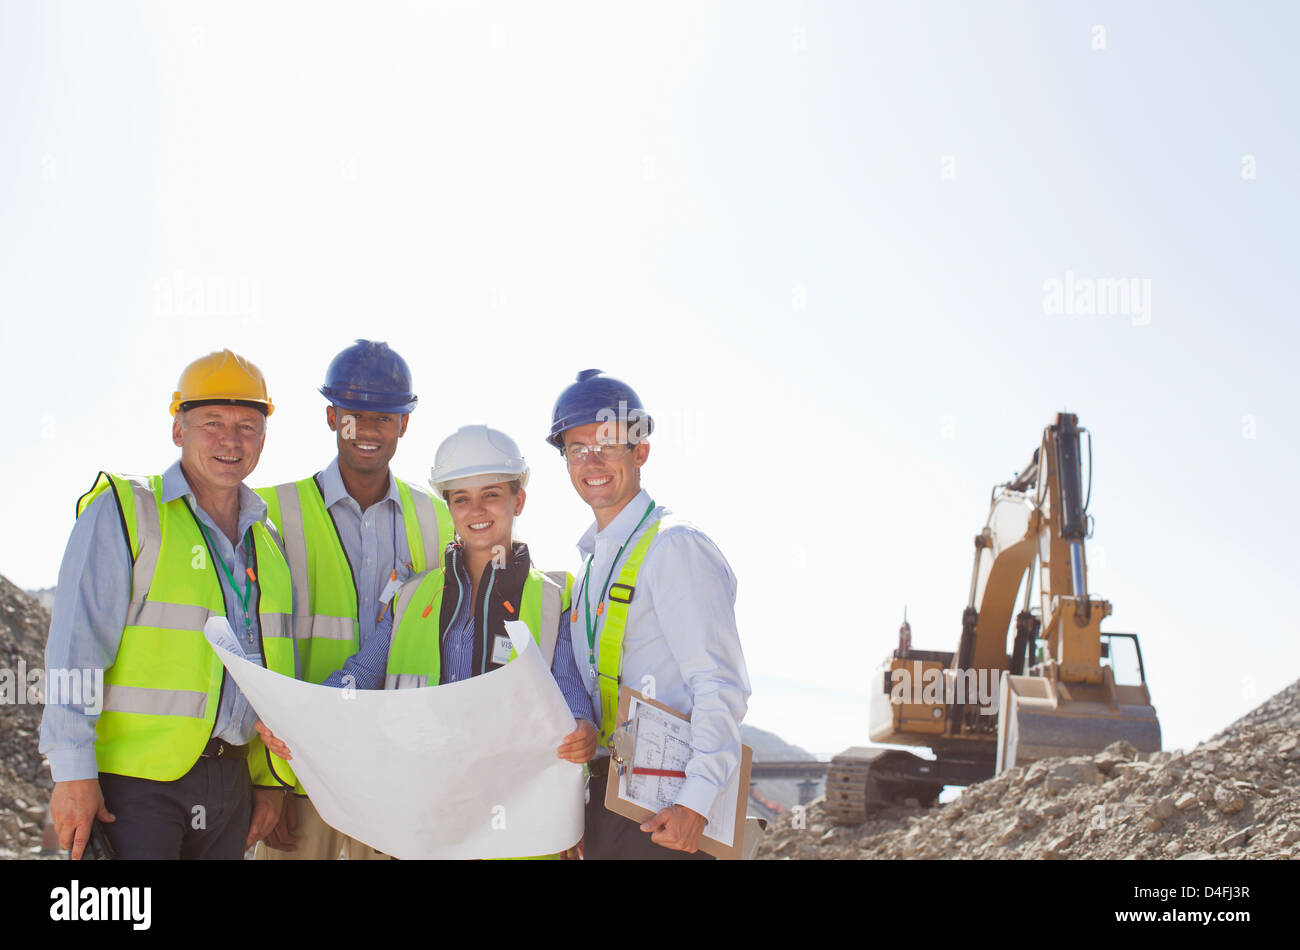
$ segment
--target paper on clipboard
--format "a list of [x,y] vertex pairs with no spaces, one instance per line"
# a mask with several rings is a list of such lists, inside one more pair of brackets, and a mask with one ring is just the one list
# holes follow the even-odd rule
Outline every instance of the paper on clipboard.
[[[691,722],[682,714],[631,689],[621,691],[618,721],[627,725],[615,744],[632,757],[631,768],[611,768],[606,795],[606,807],[627,817],[642,820],[673,804],[684,782],[684,777],[637,773],[639,769],[682,773],[694,754],[691,742]],[[739,857],[742,844],[744,815],[742,803],[748,800],[748,783],[752,754],[749,746],[742,746],[742,762],[714,803],[708,815],[700,846],[702,850],[723,858]]]

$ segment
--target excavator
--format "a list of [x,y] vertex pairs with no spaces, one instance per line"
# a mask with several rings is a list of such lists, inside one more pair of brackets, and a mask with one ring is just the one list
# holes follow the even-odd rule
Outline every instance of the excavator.
[[[868,735],[873,743],[929,748],[933,759],[899,749],[853,747],[833,757],[827,772],[825,811],[836,824],[861,824],[871,809],[888,804],[933,804],[945,785],[967,785],[1045,757],[1095,753],[1121,738],[1145,753],[1161,749],[1160,725],[1149,695],[1137,634],[1102,632],[1100,623],[1112,613],[1111,603],[1089,594],[1085,542],[1093,533],[1088,510],[1092,479],[1091,436],[1072,413],[1058,413],[1026,466],[1014,478],[993,488],[987,523],[977,537],[970,589],[956,652],[913,649],[905,613],[899,643],[871,680]],[[1088,435],[1088,485],[1085,493],[1082,476],[1081,438]],[[1030,608],[1035,565],[1038,574],[1039,606]],[[1014,640],[1006,650],[1014,618]]]

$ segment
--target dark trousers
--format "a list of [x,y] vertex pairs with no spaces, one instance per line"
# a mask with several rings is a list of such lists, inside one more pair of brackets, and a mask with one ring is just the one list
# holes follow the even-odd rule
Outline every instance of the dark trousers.
[[102,825],[119,859],[242,859],[251,818],[252,796],[247,759],[238,757],[199,758],[189,772],[175,781],[165,782],[101,772],[99,778],[107,809],[117,820]]
[[606,781],[603,764],[609,760],[600,759],[601,766],[592,765],[602,773],[592,778],[589,784],[590,798],[585,807],[584,844],[584,858],[588,860],[622,859],[627,860],[714,860],[713,856],[700,851],[689,853],[665,848],[651,841],[651,833],[640,831],[640,823],[607,810],[604,804]]

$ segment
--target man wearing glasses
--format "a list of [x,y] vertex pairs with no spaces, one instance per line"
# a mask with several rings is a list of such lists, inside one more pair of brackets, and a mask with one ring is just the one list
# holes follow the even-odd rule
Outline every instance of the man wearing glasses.
[[[583,370],[556,400],[548,442],[563,454],[575,490],[592,509],[595,520],[577,544],[585,562],[577,576],[571,610],[567,615],[576,660],[600,722],[600,751],[590,765],[593,776],[585,817],[584,856],[589,859],[615,858],[660,859],[709,857],[697,849],[709,812],[741,760],[740,723],[745,714],[750,685],[733,613],[737,581],[720,551],[702,531],[677,519],[641,487],[641,470],[648,458],[653,421],[630,386],[597,370]],[[606,745],[613,729],[620,681],[691,717],[693,754],[674,804],[639,825],[605,809],[603,790],[609,761]]]

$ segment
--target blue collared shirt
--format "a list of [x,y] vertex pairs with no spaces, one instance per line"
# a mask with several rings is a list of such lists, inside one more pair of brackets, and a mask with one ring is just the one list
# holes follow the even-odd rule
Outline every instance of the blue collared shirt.
[[[107,490],[93,501],[75,523],[61,565],[45,655],[46,669],[107,669],[116,661],[132,591],[132,556],[124,537],[115,500]],[[48,758],[54,782],[94,778],[99,774],[94,747],[98,714],[83,705],[49,703],[44,708],[39,749]],[[178,460],[162,476],[162,502],[184,498],[205,529],[212,555],[221,559],[233,578],[243,578],[249,562],[250,527],[266,518],[266,505],[249,487],[239,485],[239,544],[234,545],[195,500]],[[238,746],[252,739],[256,714],[227,672],[212,736]],[[247,622],[225,571],[217,570],[231,627],[245,659],[262,664],[257,613],[250,613]]]

